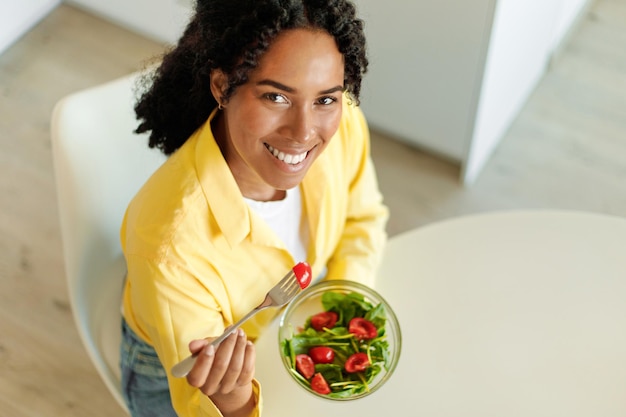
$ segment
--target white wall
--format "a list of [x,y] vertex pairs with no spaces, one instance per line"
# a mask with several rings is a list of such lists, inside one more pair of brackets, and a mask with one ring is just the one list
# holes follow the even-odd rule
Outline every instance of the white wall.
[[370,49],[371,69],[364,82],[363,107],[372,127],[381,130],[409,143],[447,157],[462,164],[462,181],[466,184],[473,182],[545,72],[552,53],[590,0],[466,0],[462,2],[451,0],[396,0],[392,4],[378,0],[355,0],[365,21]]
[[480,82],[493,10],[492,0],[432,0],[428,1],[396,0],[392,2],[377,0],[356,0],[359,12],[365,21],[369,47],[370,69],[364,80],[362,106],[371,126],[391,134],[402,140],[457,161],[464,159],[465,144],[470,138],[469,127],[475,114],[477,98],[476,84]]
[[79,7],[127,28],[157,41],[172,44],[176,42],[182,33],[187,23],[192,10],[193,0],[63,0],[68,4]]
[[467,154],[463,159],[462,179],[465,184],[472,184],[489,158],[544,74],[553,52],[587,4],[589,0],[526,0],[522,2],[515,0],[498,0],[489,46],[474,127],[471,139],[467,144]]
[[59,4],[62,0],[0,0],[0,54],[8,48]]
[[554,25],[558,10],[558,2],[543,0],[526,0],[522,2],[515,0],[498,0],[480,96],[472,139],[469,143],[463,177],[466,183],[472,182],[525,102],[544,72],[548,62]]

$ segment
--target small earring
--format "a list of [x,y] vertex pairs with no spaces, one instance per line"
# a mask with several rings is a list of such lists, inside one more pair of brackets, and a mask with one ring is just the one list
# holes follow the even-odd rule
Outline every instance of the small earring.
[[222,104],[223,103],[218,103],[218,108],[219,110],[223,110],[224,108]]

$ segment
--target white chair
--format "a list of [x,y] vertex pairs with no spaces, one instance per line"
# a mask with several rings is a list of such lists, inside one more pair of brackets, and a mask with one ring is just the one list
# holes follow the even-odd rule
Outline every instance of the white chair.
[[51,124],[51,137],[66,274],[70,303],[77,328],[88,354],[106,385],[120,405],[126,410],[120,388],[119,353],[121,313],[120,308],[121,292],[126,270],[119,239],[120,224],[128,202],[151,174],[164,161],[165,156],[157,150],[148,148],[147,137],[132,133],[137,124],[134,113],[134,85],[137,73],[69,95],[58,102],[54,108]]

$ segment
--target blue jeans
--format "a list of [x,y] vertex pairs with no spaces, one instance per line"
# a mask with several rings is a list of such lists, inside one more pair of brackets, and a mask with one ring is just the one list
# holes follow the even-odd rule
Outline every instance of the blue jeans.
[[120,347],[120,364],[122,376],[122,389],[125,401],[132,417],[173,417],[177,416],[172,406],[166,373],[153,347],[141,340],[130,328],[124,320],[122,320],[122,339]]

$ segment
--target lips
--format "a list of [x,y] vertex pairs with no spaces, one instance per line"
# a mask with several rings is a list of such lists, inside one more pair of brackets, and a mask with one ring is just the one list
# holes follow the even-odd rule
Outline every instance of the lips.
[[266,148],[272,153],[274,157],[281,161],[291,165],[295,165],[298,164],[304,160],[308,154],[308,150],[299,154],[289,154],[279,150],[275,148],[268,144],[265,144]]

